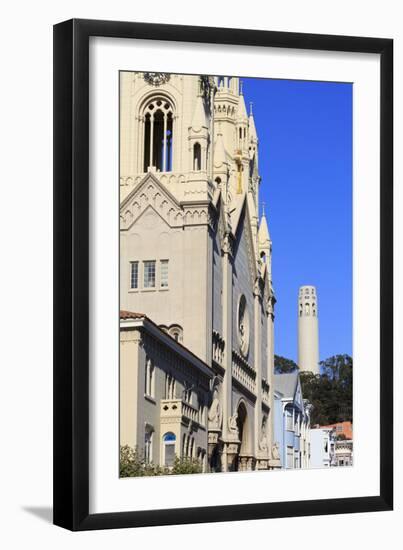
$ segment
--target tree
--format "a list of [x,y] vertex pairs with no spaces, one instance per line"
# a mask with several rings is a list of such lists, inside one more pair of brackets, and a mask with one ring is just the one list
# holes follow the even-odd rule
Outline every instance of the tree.
[[274,355],[274,369],[276,374],[290,373],[295,371],[299,369],[296,363],[292,360],[282,357],[283,356]]
[[352,421],[353,406],[352,401],[352,371],[353,365],[351,356],[346,355],[336,355],[321,362],[322,370],[322,374],[318,375],[308,372],[301,372],[300,377],[303,396],[314,406],[311,415],[311,426],[316,424],[323,425],[332,424],[343,421]]
[[337,380],[346,375],[352,370],[352,358],[346,354],[341,355],[337,355],[330,357],[325,360],[320,362],[321,369],[323,374],[327,376],[331,379],[335,379]]

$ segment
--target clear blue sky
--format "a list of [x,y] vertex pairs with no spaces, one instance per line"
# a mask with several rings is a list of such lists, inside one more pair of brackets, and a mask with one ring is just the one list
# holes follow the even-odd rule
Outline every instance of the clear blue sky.
[[297,361],[297,298],[299,286],[307,284],[316,286],[318,294],[320,354],[321,360],[338,353],[352,354],[352,84],[279,80],[243,79],[243,89],[246,102],[252,101],[259,141],[259,163],[261,176],[260,197],[265,203],[273,247],[273,283],[277,299],[275,325],[275,353]]

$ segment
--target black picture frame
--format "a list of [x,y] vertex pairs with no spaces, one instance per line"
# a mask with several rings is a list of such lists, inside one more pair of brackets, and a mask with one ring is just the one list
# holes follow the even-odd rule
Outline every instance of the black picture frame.
[[[391,510],[393,506],[393,39],[335,36],[249,30],[73,19],[54,26],[54,524],[72,530],[83,530],[226,521]],[[380,489],[379,494],[367,497],[218,506],[93,514],[89,512],[89,207],[89,41],[92,36],[256,46],[381,54],[380,186],[381,233],[380,292]]]

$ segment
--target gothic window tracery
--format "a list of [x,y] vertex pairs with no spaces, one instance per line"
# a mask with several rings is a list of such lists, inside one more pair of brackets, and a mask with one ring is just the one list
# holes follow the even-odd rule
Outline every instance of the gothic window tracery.
[[144,119],[144,172],[147,172],[149,167],[154,167],[159,171],[164,172],[168,172],[172,171],[173,148],[173,116],[174,112],[171,102],[162,97],[158,97],[152,99],[147,103],[143,113]]

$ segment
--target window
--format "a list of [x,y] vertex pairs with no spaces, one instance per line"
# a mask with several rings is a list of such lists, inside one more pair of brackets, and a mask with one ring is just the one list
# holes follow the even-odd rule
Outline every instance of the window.
[[145,394],[149,396],[154,397],[154,366],[151,360],[152,359],[147,358],[146,360],[145,375]]
[[144,288],[154,288],[155,286],[155,280],[156,264],[155,260],[151,260],[153,261],[145,261],[144,264]]
[[187,403],[191,404],[192,398],[192,387],[185,385],[185,387],[183,390],[183,398]]
[[138,261],[134,261],[136,262],[130,262],[130,288],[133,289],[137,289],[138,287]]
[[160,275],[160,284],[161,288],[167,288],[168,286],[168,260],[161,260],[160,265],[161,270]]
[[165,399],[175,399],[176,391],[176,382],[174,378],[170,374],[166,374],[165,396]]
[[183,341],[183,328],[178,325],[171,325],[169,328],[169,332],[170,336],[176,340],[176,341],[181,342]]
[[300,434],[300,424],[299,417],[297,416],[295,424],[295,432],[298,437]]
[[174,463],[175,457],[175,447],[176,437],[174,433],[168,431],[163,437],[163,459],[164,465],[168,467],[172,467]]
[[200,171],[201,169],[201,147],[199,143],[195,143],[193,149],[193,170],[196,171]]
[[148,167],[156,167],[158,171],[163,171],[167,172],[172,171],[173,126],[173,109],[169,101],[161,97],[159,98],[153,98],[146,106],[144,113],[144,172],[148,172]]
[[150,426],[146,426],[144,441],[144,459],[146,464],[150,464],[152,461],[152,448],[153,428]]
[[287,446],[287,458],[286,467],[292,469],[294,465],[294,454],[293,447],[291,446]]
[[288,411],[286,411],[286,430],[291,431],[295,430],[294,429],[292,412]]

